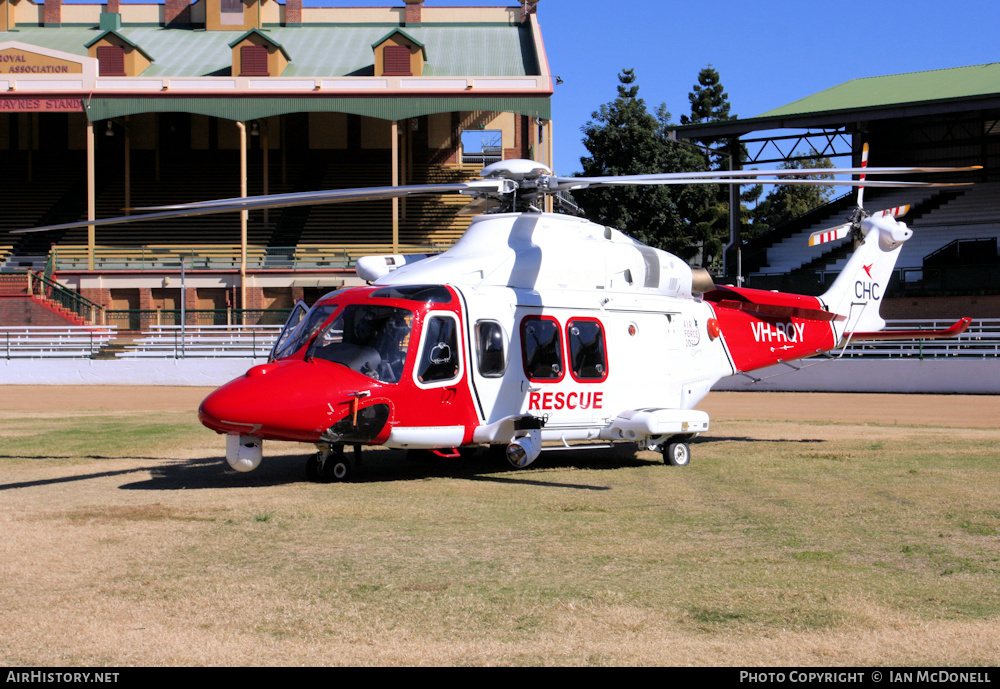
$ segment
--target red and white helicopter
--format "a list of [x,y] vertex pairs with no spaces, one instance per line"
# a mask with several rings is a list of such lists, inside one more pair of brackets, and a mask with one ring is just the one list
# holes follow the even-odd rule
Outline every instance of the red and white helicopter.
[[[251,471],[261,463],[263,440],[299,441],[317,446],[306,468],[313,481],[341,481],[350,476],[354,462],[344,446],[371,445],[457,454],[458,448],[476,445],[502,446],[514,467],[527,467],[548,447],[624,442],[662,452],[666,464],[681,466],[690,462],[689,440],[709,430],[709,416],[695,408],[719,379],[834,349],[850,340],[915,337],[915,333],[886,332],[878,310],[900,249],[913,232],[894,218],[905,208],[868,215],[859,207],[851,221],[811,239],[810,245],[853,234],[858,247],[830,289],[820,298],[713,284],[706,270],[693,269],[675,255],[644,245],[615,229],[572,216],[538,211],[543,196],[565,190],[625,184],[702,184],[763,183],[926,187],[930,183],[803,179],[814,174],[953,172],[961,168],[866,168],[685,173],[615,177],[557,177],[542,163],[507,159],[483,169],[482,179],[460,184],[406,186],[273,195],[150,208],[151,214],[94,221],[95,225],[164,217],[435,193],[461,193],[488,200],[490,211],[475,218],[462,238],[449,251],[433,256],[373,256],[358,260],[355,270],[369,285],[332,291],[308,309],[301,303],[295,307],[268,360],[210,394],[199,407],[202,424],[227,436],[227,461],[237,471]],[[964,318],[947,330],[919,333],[922,338],[954,336],[969,326]]]

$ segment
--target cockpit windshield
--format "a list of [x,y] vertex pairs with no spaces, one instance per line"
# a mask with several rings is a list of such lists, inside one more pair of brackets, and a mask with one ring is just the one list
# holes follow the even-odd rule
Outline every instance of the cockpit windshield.
[[405,309],[389,306],[362,304],[352,304],[346,306],[329,325],[321,331],[308,350],[306,358],[318,358],[338,363],[378,381],[396,383],[401,379],[408,348],[413,321],[413,313]]
[[306,313],[304,317],[299,316],[298,325],[291,331],[292,321],[298,314],[294,312],[282,332],[272,354],[273,359],[280,359],[292,355],[308,342],[309,340],[338,307],[335,303],[334,304],[316,305]]

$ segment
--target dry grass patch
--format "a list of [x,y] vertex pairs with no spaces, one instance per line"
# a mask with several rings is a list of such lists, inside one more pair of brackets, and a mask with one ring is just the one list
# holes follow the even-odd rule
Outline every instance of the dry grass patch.
[[512,471],[483,457],[416,464],[391,451],[368,451],[356,483],[324,485],[304,481],[304,445],[266,444],[264,465],[249,476],[230,472],[221,458],[222,439],[199,427],[190,414],[103,414],[58,418],[6,412],[0,462],[0,626],[0,659],[9,664],[42,665],[432,664],[591,665],[922,665],[995,664],[1000,658],[998,574],[1000,570],[1000,470],[995,453],[1000,430],[720,420],[684,470],[665,467],[657,455],[629,450],[545,454],[530,470]]

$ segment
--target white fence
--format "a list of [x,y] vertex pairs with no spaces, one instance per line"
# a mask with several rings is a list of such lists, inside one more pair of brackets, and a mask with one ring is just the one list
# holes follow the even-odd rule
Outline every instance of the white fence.
[[146,358],[214,358],[231,357],[257,359],[267,357],[282,327],[270,325],[250,326],[207,326],[154,325],[131,343],[128,348],[116,353],[116,357],[125,359]]
[[[928,359],[961,357],[966,358],[1000,358],[1000,319],[978,319],[973,321],[965,333],[955,337],[930,340],[875,341],[852,343],[843,350],[843,357],[886,358],[907,358]],[[885,331],[944,330],[955,324],[955,320],[900,320],[887,321]],[[831,355],[840,356],[840,350],[835,350]]]
[[[274,325],[154,325],[133,340],[120,342],[113,356],[123,359],[170,358],[237,358],[258,359],[267,358],[282,326]],[[905,358],[910,359],[967,358],[1000,359],[1000,319],[975,319],[966,332],[956,337],[934,340],[877,341],[852,343],[842,350],[836,350],[826,355],[842,358]],[[0,358],[93,358],[103,348],[116,342],[116,326],[0,326]],[[954,324],[954,320],[893,320],[888,322],[886,330],[943,330]]]
[[0,356],[6,359],[19,358],[91,358],[116,337],[115,326],[0,326]]
[[[102,346],[114,343],[115,328],[57,327],[0,327],[0,385],[126,385],[217,386],[242,375],[249,368],[264,361],[280,328],[272,327],[187,326],[181,334],[179,326],[163,326],[146,331],[122,353],[95,355]],[[753,377],[735,376],[721,380],[715,390],[764,390],[1000,394],[1000,319],[975,321],[965,335],[945,340],[868,342],[856,344],[821,357],[753,372]],[[892,321],[888,327],[898,329],[943,329],[953,322]]]

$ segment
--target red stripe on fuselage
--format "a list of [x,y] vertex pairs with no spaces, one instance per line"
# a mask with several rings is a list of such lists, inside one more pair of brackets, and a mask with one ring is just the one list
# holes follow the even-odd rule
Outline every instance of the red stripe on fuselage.
[[705,294],[706,301],[712,302],[729,353],[738,371],[750,371],[784,361],[793,360],[831,349],[835,346],[833,330],[829,321],[791,315],[786,317],[766,315],[754,311],[754,307],[778,307],[792,313],[822,312],[825,308],[816,297],[742,288],[725,287]]

